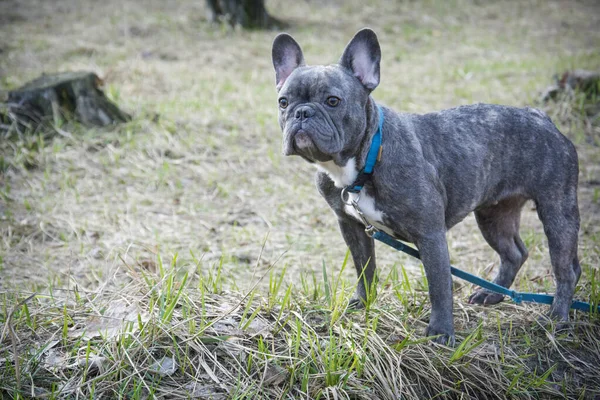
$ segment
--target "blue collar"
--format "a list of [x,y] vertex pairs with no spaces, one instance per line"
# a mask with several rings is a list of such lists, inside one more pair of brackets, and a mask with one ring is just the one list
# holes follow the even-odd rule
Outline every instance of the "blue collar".
[[378,128],[373,137],[369,151],[366,159],[364,168],[359,173],[357,177],[353,183],[345,188],[343,189],[347,192],[352,193],[356,193],[360,192],[366,182],[370,177],[377,162],[380,158],[381,152],[381,143],[382,129],[384,121],[384,116],[383,111],[378,104],[377,108],[379,116],[379,121]]

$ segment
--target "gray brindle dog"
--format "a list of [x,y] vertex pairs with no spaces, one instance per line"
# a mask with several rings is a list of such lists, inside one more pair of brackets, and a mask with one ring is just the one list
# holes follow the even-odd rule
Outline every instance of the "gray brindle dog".
[[[520,216],[523,205],[530,199],[534,201],[547,238],[556,285],[556,294],[549,317],[566,322],[575,288],[581,273],[577,255],[579,216],[577,199],[578,159],[574,145],[559,131],[546,114],[536,109],[479,104],[421,115],[400,113],[382,106],[384,117],[381,158],[361,192],[358,204],[368,223],[400,240],[414,243],[420,252],[428,282],[432,309],[426,335],[436,336],[439,343],[454,343],[452,282],[446,232],[473,211],[484,238],[500,256],[501,264],[494,282],[508,288],[529,254],[519,235]],[[379,85],[381,52],[376,34],[372,30],[364,29],[357,33],[347,46],[338,64],[323,66],[306,66],[299,44],[289,34],[280,34],[274,40],[272,54],[279,100],[279,122],[283,132],[283,154],[300,156],[317,167],[316,183],[319,191],[336,214],[343,237],[350,249],[359,279],[351,305],[361,308],[366,298],[366,289],[372,283],[376,266],[373,239],[365,233],[365,224],[354,209],[340,199],[342,188],[352,184],[363,166],[379,121],[378,107],[370,94]],[[489,305],[503,301],[503,296],[480,289],[470,296],[470,303]]]

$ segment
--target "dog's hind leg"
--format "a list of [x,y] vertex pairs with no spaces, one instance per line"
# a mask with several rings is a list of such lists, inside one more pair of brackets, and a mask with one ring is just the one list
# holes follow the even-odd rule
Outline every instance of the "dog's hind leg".
[[[476,220],[481,231],[488,244],[499,254],[501,262],[498,272],[493,282],[507,288],[511,286],[519,270],[528,257],[528,252],[519,235],[519,229],[521,210],[526,199],[519,197],[504,200],[495,205],[475,211]],[[469,299],[469,303],[489,305],[501,302],[505,296],[481,289],[473,293]]]
[[550,317],[562,321],[568,320],[568,314],[576,285],[581,274],[581,270],[577,256],[578,234],[580,224],[576,188],[571,189],[561,199],[551,198],[545,196],[537,202],[537,210],[548,240],[549,251],[556,285],[556,295],[549,313]]

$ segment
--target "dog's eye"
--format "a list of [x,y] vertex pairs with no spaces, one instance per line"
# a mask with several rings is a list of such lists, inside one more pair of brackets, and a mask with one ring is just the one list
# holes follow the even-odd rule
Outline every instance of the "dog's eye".
[[288,100],[285,98],[280,98],[279,101],[279,106],[283,109],[285,109],[288,105]]
[[339,104],[341,100],[337,97],[333,96],[331,96],[327,98],[326,102],[329,106],[333,107],[337,107]]

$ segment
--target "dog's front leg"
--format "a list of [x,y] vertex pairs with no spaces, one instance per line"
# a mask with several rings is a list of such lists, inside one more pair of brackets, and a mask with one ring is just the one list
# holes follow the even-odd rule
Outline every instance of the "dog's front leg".
[[429,324],[425,334],[428,336],[440,335],[435,341],[439,343],[453,345],[454,341],[453,309],[452,281],[451,277],[449,256],[445,232],[438,232],[438,233],[421,236],[416,241],[428,281],[430,299],[432,304],[432,309]]
[[375,260],[374,243],[373,239],[366,234],[363,225],[349,218],[340,218],[338,221],[343,238],[350,249],[354,264],[357,272],[358,280],[355,294],[351,300],[349,306],[353,308],[363,308],[366,303],[368,290],[374,290],[373,282],[376,265]]

